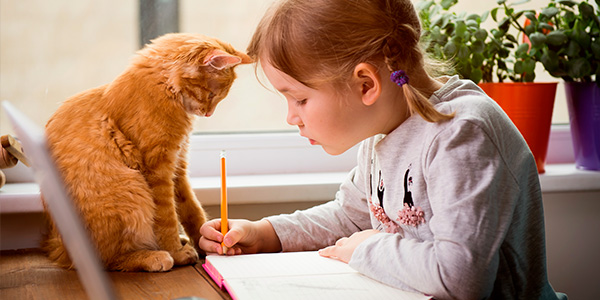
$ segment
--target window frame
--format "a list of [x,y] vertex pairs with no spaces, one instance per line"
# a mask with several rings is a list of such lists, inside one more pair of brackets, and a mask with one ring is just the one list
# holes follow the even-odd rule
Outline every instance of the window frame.
[[[189,177],[196,177],[219,176],[220,171],[219,158],[220,150],[226,150],[227,160],[227,171],[229,175],[259,175],[305,173],[324,173],[347,172],[356,166],[357,146],[338,156],[328,155],[320,146],[313,146],[296,132],[272,132],[266,133],[201,134],[195,134],[190,137],[189,166]],[[552,124],[546,164],[562,164],[574,162],[574,157],[569,124]]]

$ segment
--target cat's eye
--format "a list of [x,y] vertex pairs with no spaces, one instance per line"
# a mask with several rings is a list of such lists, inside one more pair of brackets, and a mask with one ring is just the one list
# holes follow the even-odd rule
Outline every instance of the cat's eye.
[[209,92],[208,96],[208,100],[211,100],[211,102],[216,95],[214,94],[216,93],[211,92]]

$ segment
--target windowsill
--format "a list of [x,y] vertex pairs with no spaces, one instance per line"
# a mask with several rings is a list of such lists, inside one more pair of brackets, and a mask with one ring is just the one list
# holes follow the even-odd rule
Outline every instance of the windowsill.
[[[241,176],[228,176],[228,199],[230,204],[251,204],[310,201],[321,202],[333,199],[341,183],[345,178],[347,172],[337,172],[333,173],[309,173]],[[580,170],[576,169],[573,164],[550,164],[546,166],[546,173],[539,176],[543,193],[589,191],[600,190],[600,172]],[[34,213],[43,211],[38,185],[34,183],[9,183],[0,190],[0,213]],[[216,177],[196,177],[191,179],[191,184],[198,198],[205,205],[218,205],[220,194],[220,179]]]

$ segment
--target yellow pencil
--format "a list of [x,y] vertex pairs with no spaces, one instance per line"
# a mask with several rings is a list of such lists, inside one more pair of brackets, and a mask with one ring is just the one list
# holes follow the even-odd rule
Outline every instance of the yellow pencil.
[[[222,150],[220,155],[221,177],[221,233],[225,236],[228,231],[228,210],[227,199],[226,176],[225,150]],[[228,248],[221,242],[223,254],[226,254]]]

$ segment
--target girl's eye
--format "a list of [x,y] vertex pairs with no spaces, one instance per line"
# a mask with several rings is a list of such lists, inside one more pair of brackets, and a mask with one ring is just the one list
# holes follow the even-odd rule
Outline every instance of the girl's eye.
[[302,105],[306,104],[307,100],[308,99],[302,99],[304,100],[299,100],[297,101],[297,105]]

